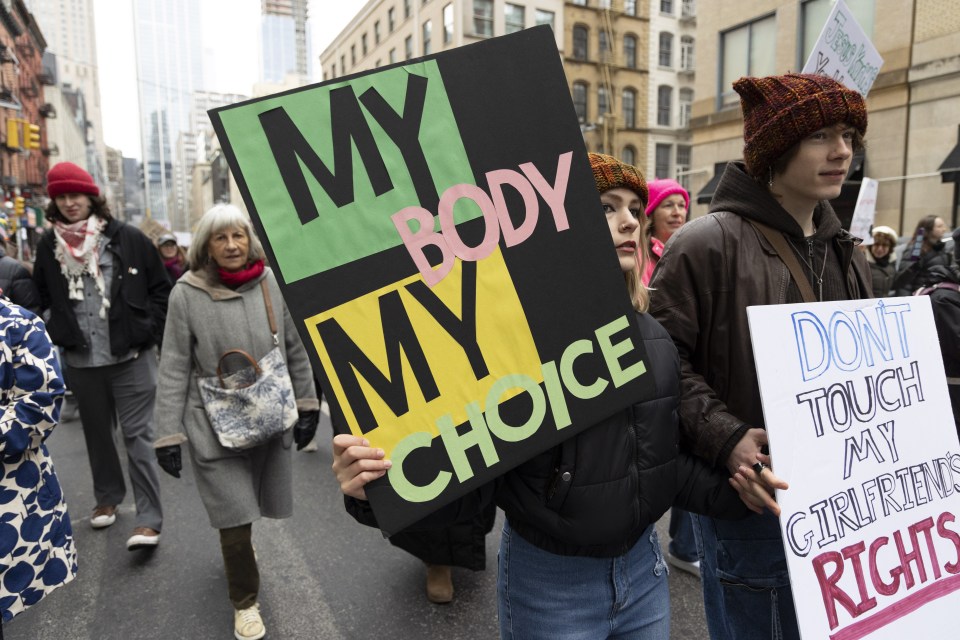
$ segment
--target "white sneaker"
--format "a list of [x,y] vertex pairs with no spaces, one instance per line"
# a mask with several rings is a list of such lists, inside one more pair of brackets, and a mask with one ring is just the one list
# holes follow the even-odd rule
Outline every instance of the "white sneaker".
[[302,451],[307,452],[318,452],[319,448],[316,437],[314,437],[303,449]]
[[686,561],[668,553],[666,558],[669,564],[680,570],[700,578],[701,577],[700,570],[700,564],[699,560],[693,561]]
[[159,543],[160,539],[160,533],[152,528],[144,527],[136,527],[127,541],[126,545],[128,550],[132,551],[140,549],[155,549]]
[[116,520],[116,507],[111,505],[100,505],[95,508],[92,514],[90,522],[92,528],[97,529],[105,528],[111,526]]
[[235,638],[238,640],[260,640],[265,636],[266,632],[259,610],[259,605],[255,604],[247,609],[235,610]]

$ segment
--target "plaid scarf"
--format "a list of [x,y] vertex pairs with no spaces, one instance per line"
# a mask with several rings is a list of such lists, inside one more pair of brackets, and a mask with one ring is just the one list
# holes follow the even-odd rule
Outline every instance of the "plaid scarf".
[[87,275],[93,278],[101,298],[100,319],[106,318],[110,303],[105,288],[104,278],[99,266],[100,242],[107,221],[91,214],[87,219],[73,223],[54,222],[54,230],[56,241],[55,256],[67,281],[69,299],[79,301],[84,299],[83,275]]

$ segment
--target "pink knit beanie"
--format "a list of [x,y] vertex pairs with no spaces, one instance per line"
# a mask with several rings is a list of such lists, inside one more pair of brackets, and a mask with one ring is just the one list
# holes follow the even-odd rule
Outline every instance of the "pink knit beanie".
[[682,196],[684,200],[686,208],[689,209],[689,194],[679,183],[671,179],[655,179],[647,183],[650,200],[646,207],[645,212],[648,217],[650,217],[663,200],[672,195],[678,194]]

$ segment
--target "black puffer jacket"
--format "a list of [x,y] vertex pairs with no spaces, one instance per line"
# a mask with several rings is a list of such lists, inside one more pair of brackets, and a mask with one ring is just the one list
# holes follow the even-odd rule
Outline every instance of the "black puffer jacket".
[[[618,413],[510,471],[489,486],[445,508],[412,528],[436,526],[438,522],[467,516],[490,495],[505,512],[512,529],[537,547],[561,555],[611,557],[623,554],[635,544],[649,525],[657,521],[672,505],[719,518],[735,519],[747,515],[747,510],[727,481],[727,473],[713,470],[702,461],[678,452],[679,361],[676,348],[665,330],[649,315],[637,314],[637,322],[648,356],[648,371],[655,380],[655,397]],[[367,503],[346,498],[347,509],[362,523],[376,525]]]
[[0,248],[0,292],[12,302],[33,312],[39,314],[40,310],[40,297],[28,271],[20,262],[6,255],[4,251]]
[[[163,335],[168,298],[172,286],[158,252],[149,239],[136,228],[116,220],[110,220],[102,234],[109,239],[105,249],[111,252],[114,261],[109,293],[110,302],[109,321],[111,352],[115,355],[122,355],[133,349],[141,349],[160,343]],[[43,309],[51,309],[47,329],[53,342],[66,349],[87,348],[87,340],[81,331],[68,296],[67,283],[55,256],[55,233],[49,230],[39,241],[33,277],[40,293]]]
[[919,289],[934,284],[937,280],[937,276],[931,271],[937,267],[944,267],[949,269],[953,264],[953,257],[945,248],[945,243],[941,242],[920,255],[918,259],[912,260],[907,256],[903,257],[897,273],[893,282],[894,295],[899,296],[911,295]]

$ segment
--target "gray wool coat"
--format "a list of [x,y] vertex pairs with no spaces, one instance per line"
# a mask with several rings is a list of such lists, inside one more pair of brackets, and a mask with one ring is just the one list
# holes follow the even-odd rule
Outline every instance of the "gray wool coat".
[[260,281],[266,278],[278,327],[279,341],[286,359],[299,410],[319,409],[309,361],[271,270],[267,268],[261,276],[233,290],[222,285],[217,277],[206,272],[190,271],[175,284],[170,297],[159,368],[159,378],[156,407],[157,447],[188,443],[199,492],[212,526],[219,529],[244,525],[262,517],[285,518],[292,515],[291,430],[263,445],[242,451],[227,449],[220,445],[204,410],[196,380],[198,365],[202,376],[215,376],[219,357],[229,349],[241,348],[259,361],[274,347]]

